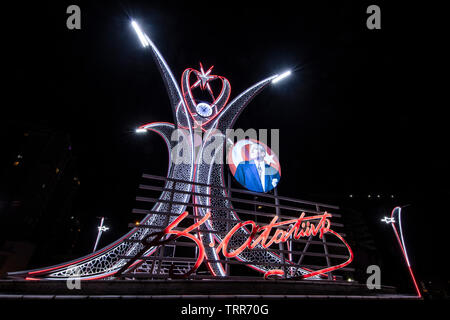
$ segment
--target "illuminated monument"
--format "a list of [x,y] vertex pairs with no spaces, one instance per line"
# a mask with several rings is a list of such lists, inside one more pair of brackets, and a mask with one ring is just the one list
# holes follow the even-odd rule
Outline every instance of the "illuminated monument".
[[[233,145],[223,133],[232,128],[239,115],[252,99],[266,87],[288,76],[290,72],[271,76],[253,85],[229,102],[231,90],[229,81],[224,77],[212,74],[212,67],[205,71],[200,63],[200,70],[189,68],[183,72],[180,88],[164,58],[146,34],[133,21],[132,25],[143,47],[149,49],[160,71],[169,96],[175,123],[155,122],[140,126],[135,132],[141,133],[152,131],[157,133],[164,139],[169,151],[169,165],[167,177],[144,175],[145,179],[162,182],[165,186],[140,185],[141,189],[160,192],[158,197],[137,197],[138,202],[154,202],[153,208],[135,209],[135,213],[146,214],[141,222],[125,235],[113,243],[87,256],[62,264],[40,269],[8,273],[9,278],[60,280],[79,278],[83,280],[105,279],[204,278],[229,278],[233,276],[232,265],[248,266],[257,278],[272,278],[322,280],[340,280],[343,276],[334,276],[332,272],[345,269],[353,261],[353,254],[341,231],[337,232],[332,228],[343,228],[342,223],[331,223],[331,218],[340,218],[334,206],[283,197],[269,194],[233,189],[224,182],[224,166],[221,160]],[[196,101],[193,94],[194,89],[201,90],[211,97],[212,102]],[[174,252],[183,246],[194,249],[192,257],[179,257]],[[175,150],[179,141],[183,141],[182,161],[177,161]],[[306,264],[307,257],[322,259],[325,263]],[[215,94],[211,86],[213,82],[220,85],[219,94]],[[248,217],[258,216],[260,221],[244,220],[243,216]],[[201,266],[207,266],[207,272],[199,273]],[[173,140],[174,131],[178,134],[178,141]],[[319,246],[322,251],[312,250],[313,246]],[[248,205],[259,209],[249,210]],[[197,139],[199,134],[203,135],[203,139]],[[271,202],[258,200],[268,198]],[[333,254],[334,249],[341,251]],[[235,194],[242,194],[241,199]]]

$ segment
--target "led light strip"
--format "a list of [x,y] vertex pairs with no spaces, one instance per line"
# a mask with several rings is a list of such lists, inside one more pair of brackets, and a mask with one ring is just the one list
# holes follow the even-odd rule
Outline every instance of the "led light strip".
[[[401,221],[401,207],[395,207],[392,212],[391,215],[391,224],[393,228],[395,235],[400,246],[408,268],[410,274],[416,291],[419,298],[422,298],[422,296],[418,286],[414,275],[411,267],[407,253],[403,235]],[[395,224],[394,214],[397,212],[400,231],[400,237]]]

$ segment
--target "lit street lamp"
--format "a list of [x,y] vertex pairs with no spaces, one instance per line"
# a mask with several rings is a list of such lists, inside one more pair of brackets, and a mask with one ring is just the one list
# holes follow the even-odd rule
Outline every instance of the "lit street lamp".
[[[380,220],[388,224],[390,223],[393,227],[394,233],[402,250],[403,255],[405,260],[410,274],[418,297],[421,298],[422,296],[417,284],[416,280],[411,267],[407,253],[405,244],[403,236],[401,221],[401,211],[402,207],[395,207],[392,212],[390,217],[384,217],[384,218]],[[400,233],[397,231],[396,224],[396,220],[394,216],[395,215],[396,215],[398,221]]]
[[99,225],[98,228],[98,233],[94,247],[93,252],[95,252],[101,236],[103,232],[109,230],[109,227],[107,227],[103,225],[104,221],[104,217],[101,217],[100,227]]
[[291,75],[291,71],[289,70],[285,72],[273,79],[272,82],[274,84],[287,77]]

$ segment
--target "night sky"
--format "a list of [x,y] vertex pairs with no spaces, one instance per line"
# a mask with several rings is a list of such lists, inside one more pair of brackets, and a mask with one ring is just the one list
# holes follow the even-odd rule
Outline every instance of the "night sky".
[[[82,235],[90,245],[93,241],[97,216],[108,216],[111,230],[103,239],[105,244],[126,232],[142,172],[165,175],[167,164],[165,145],[157,134],[135,135],[134,128],[152,121],[173,121],[167,94],[151,55],[142,48],[130,25],[130,18],[135,18],[161,51],[177,79],[187,67],[198,68],[200,60],[206,68],[214,64],[213,73],[226,77],[232,85],[231,99],[264,77],[290,69],[295,70],[292,76],[276,86],[270,86],[251,102],[234,127],[280,129],[280,159],[283,174],[278,189],[282,195],[335,203],[351,194],[364,199],[368,194],[397,195],[400,205],[411,204],[406,233],[410,240],[411,255],[420,275],[430,277],[442,257],[440,250],[447,250],[439,228],[448,220],[446,201],[449,197],[448,121],[443,112],[447,103],[438,97],[444,85],[431,74],[441,68],[439,61],[445,54],[434,46],[444,39],[437,35],[439,19],[432,18],[442,9],[374,1],[318,1],[272,2],[268,5],[240,5],[229,2],[196,5],[148,1],[61,1],[53,3],[20,4],[2,9],[3,32],[4,69],[1,136],[7,153],[14,149],[14,142],[9,139],[12,132],[42,128],[70,134],[73,153],[76,157],[81,184],[75,205],[83,220]],[[366,7],[371,4],[380,5],[382,13],[382,30],[366,29]],[[82,13],[81,30],[68,30],[66,9],[69,4],[79,4]],[[392,241],[391,230],[385,231]]]

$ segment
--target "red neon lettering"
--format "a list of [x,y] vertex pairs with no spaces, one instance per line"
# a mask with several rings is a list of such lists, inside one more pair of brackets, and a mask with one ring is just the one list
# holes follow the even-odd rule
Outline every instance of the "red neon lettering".
[[[184,274],[180,275],[174,275],[172,268],[169,272],[169,275],[173,278],[183,278],[187,277],[191,274],[196,271],[203,261],[205,254],[204,255],[205,250],[203,245],[201,241],[193,235],[188,233],[197,228],[201,225],[210,217],[211,213],[207,213],[202,219],[191,226],[182,231],[172,230],[174,228],[188,215],[188,212],[185,212],[179,216],[169,225],[161,232],[157,234],[156,238],[149,243],[152,245],[161,245],[174,240],[180,237],[186,237],[194,241],[198,247],[199,250],[197,259],[195,264],[189,271]],[[173,235],[164,240],[160,240],[167,234]]]
[[[286,242],[293,233],[295,239],[311,235],[315,236],[320,232],[320,238],[322,238],[324,233],[329,232],[330,223],[329,219],[332,215],[326,212],[322,215],[311,216],[305,218],[305,214],[303,212],[298,219],[292,220],[287,220],[282,222],[276,223],[278,216],[275,216],[269,224],[261,227],[256,225],[253,221],[249,221],[241,222],[234,226],[225,237],[220,245],[219,244],[218,250],[222,249],[222,254],[226,257],[234,257],[238,255],[245,249],[254,249],[259,243],[264,248],[268,248],[274,243]],[[231,253],[228,252],[228,243],[237,230],[248,224],[252,224],[252,231],[247,240],[238,248]],[[281,229],[277,229],[272,237],[270,237],[271,228],[294,224],[287,232]],[[320,219],[316,226],[308,220],[316,220]],[[255,239],[256,234],[261,232],[259,236]],[[304,228],[306,220],[306,230]]]
[[[224,256],[228,258],[234,258],[246,249],[252,250],[259,244],[264,248],[268,248],[274,243],[287,242],[292,235],[296,239],[312,235],[316,237],[317,233],[321,239],[325,233],[331,233],[342,241],[346,246],[349,252],[349,259],[343,263],[335,266],[325,268],[320,270],[312,271],[300,278],[307,278],[332,271],[343,267],[349,264],[353,259],[353,253],[345,240],[337,233],[330,229],[331,224],[329,219],[333,216],[325,211],[325,214],[306,217],[304,211],[298,219],[277,222],[279,216],[275,216],[269,224],[264,226],[258,226],[255,222],[250,220],[238,223],[230,230],[216,249],[217,254],[221,251]],[[180,237],[186,237],[192,240],[198,246],[199,252],[196,262],[193,267],[189,271],[182,275],[174,275],[170,269],[169,275],[174,278],[186,277],[196,271],[203,261],[205,256],[205,249],[201,240],[190,233],[208,220],[212,213],[207,213],[203,218],[191,226],[182,231],[173,230],[188,214],[188,212],[184,212],[160,233],[156,234],[156,238],[150,243],[153,245],[160,245],[176,239]],[[228,251],[228,246],[231,239],[239,229],[248,225],[250,225],[252,229],[246,240],[237,248],[231,252]],[[284,271],[279,269],[276,269],[265,272],[264,276],[265,279],[271,276],[280,276],[284,275]],[[290,225],[287,231],[277,227]],[[273,236],[269,236],[273,228],[277,228]],[[315,224],[310,220],[320,220]],[[163,240],[165,235],[172,235]]]
[[230,254],[227,250],[228,243],[231,238],[237,230],[244,226],[249,224],[252,225],[252,231],[256,231],[257,229],[255,222],[251,221],[244,221],[246,222],[237,223],[239,224],[235,225],[225,237],[219,247],[222,247],[222,252],[225,257],[231,258],[236,256],[242,252],[250,243],[252,240],[252,236],[254,232],[250,235],[248,239],[238,248],[231,253]]
[[284,275],[284,271],[279,269],[275,269],[273,270],[272,270],[265,272],[264,277],[264,279],[268,279],[269,277],[273,275],[280,276],[280,277]]

